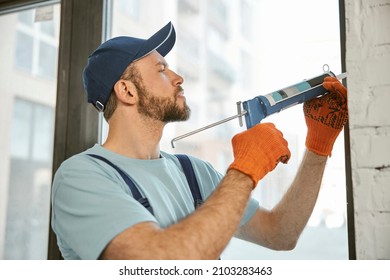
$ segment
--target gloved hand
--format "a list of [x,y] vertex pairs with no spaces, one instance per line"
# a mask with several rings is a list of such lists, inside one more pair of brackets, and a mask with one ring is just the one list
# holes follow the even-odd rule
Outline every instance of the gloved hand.
[[327,156],[331,156],[333,146],[335,141],[348,119],[347,100],[347,89],[334,77],[326,77],[323,83],[323,87],[328,90],[328,94],[305,102],[303,108],[306,122],[308,130],[306,140],[306,145],[307,149],[320,155]]
[[255,126],[234,136],[232,142],[234,157],[233,163],[229,166],[228,170],[235,169],[249,176],[252,180],[255,188],[260,179],[264,177],[269,172],[273,170],[279,162],[287,163],[291,155],[289,150],[287,141],[283,137],[282,133],[276,129],[275,125],[271,123],[263,123]]

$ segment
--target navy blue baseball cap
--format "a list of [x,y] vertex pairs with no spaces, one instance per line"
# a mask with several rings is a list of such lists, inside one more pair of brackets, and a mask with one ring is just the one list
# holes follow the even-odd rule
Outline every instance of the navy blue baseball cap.
[[115,84],[119,79],[129,64],[146,56],[155,50],[162,56],[167,55],[174,45],[176,37],[174,26],[170,22],[148,39],[143,39],[131,37],[123,36],[113,38],[103,43],[89,56],[87,65],[84,70],[83,75],[83,82],[88,98],[88,102],[93,104],[99,111],[103,111]]

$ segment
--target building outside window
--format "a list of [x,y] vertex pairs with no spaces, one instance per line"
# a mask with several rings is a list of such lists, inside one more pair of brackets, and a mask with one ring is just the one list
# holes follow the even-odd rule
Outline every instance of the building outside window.
[[[53,142],[54,136],[54,117],[57,81],[57,57],[58,49],[60,5],[49,5],[37,9],[33,8],[0,16],[0,36],[3,40],[0,45],[1,77],[0,89],[2,96],[2,106],[0,122],[0,130],[3,136],[0,141],[0,151],[2,158],[0,165],[0,259],[47,259],[48,236],[49,232],[50,192],[52,173]],[[46,16],[45,20],[41,17],[42,13]]]

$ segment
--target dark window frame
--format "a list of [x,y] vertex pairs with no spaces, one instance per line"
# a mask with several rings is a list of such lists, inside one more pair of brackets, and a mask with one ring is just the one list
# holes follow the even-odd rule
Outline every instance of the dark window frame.
[[[356,245],[355,236],[354,213],[353,186],[352,178],[352,174],[350,140],[349,123],[348,121],[344,128],[344,138],[345,160],[346,187],[347,209],[347,228],[348,240],[349,260],[356,260]],[[339,0],[340,38],[341,62],[341,66],[342,72],[346,72],[346,28],[345,5],[345,0]],[[344,78],[343,83],[346,87],[346,82]]]

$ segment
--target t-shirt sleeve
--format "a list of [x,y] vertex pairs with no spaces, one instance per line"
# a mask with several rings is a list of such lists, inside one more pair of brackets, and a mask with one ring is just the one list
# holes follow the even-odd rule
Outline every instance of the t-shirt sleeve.
[[103,171],[96,162],[84,156],[84,159],[72,160],[64,163],[57,172],[53,181],[52,208],[52,225],[53,229],[63,242],[67,244],[82,259],[97,259],[108,244],[116,235],[122,232],[126,229],[138,223],[148,221],[157,222],[155,218],[137,201],[132,197],[123,181],[114,169]]

